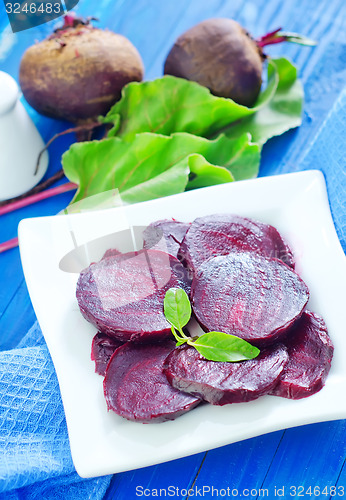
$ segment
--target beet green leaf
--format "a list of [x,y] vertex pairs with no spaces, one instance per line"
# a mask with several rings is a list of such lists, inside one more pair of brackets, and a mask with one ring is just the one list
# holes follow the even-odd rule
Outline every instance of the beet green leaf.
[[115,123],[115,130],[111,130],[110,135],[116,135],[125,139],[131,140],[136,133],[147,132],[168,135],[177,132],[186,132],[196,135],[205,137],[216,132],[228,124],[253,113],[251,109],[237,104],[231,100],[213,96],[208,89],[194,82],[171,76],[166,76],[155,80],[146,82],[132,82],[123,89],[122,98],[111,109],[103,121]]
[[245,118],[233,126],[224,131],[228,137],[236,137],[250,132],[253,142],[263,145],[269,139],[274,136],[280,135],[292,128],[300,126],[303,107],[303,102],[304,94],[301,82],[297,77],[297,69],[286,58],[272,60],[272,62],[276,67],[279,77],[279,83],[276,92],[272,99],[268,101],[253,115]]
[[[251,143],[247,134],[235,139],[230,139],[221,134],[215,141],[185,133],[179,133],[169,136],[147,133],[138,134],[130,141],[114,137],[102,140],[73,144],[63,156],[62,160],[65,173],[68,178],[79,186],[73,202],[110,190],[118,189],[123,201],[127,203],[135,203],[182,192],[188,187],[189,177],[192,169],[193,177],[190,188],[201,186],[208,176],[213,176],[215,184],[217,176],[220,182],[226,182],[227,173],[219,167],[224,167],[229,173],[228,180],[238,180],[257,176],[259,164],[259,147]],[[190,155],[202,155],[206,161],[203,166],[196,164],[196,157],[190,159]]]
[[179,78],[168,76],[147,82],[132,82],[124,88],[121,100],[113,106],[103,121],[113,124],[113,129],[109,132],[110,136],[116,136],[131,140],[136,133],[150,132],[168,135],[178,132],[186,132],[208,138],[214,138],[224,131],[228,137],[236,137],[250,132],[253,141],[262,145],[270,138],[300,125],[303,103],[303,90],[300,80],[298,80],[296,67],[284,57],[277,59],[267,59],[267,84],[260,94],[254,107],[250,108],[240,105],[229,99],[213,96],[208,89],[193,82]]

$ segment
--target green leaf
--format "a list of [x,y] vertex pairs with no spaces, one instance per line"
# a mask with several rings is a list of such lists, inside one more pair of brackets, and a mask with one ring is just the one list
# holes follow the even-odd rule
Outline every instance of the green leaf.
[[[260,163],[260,148],[258,144],[251,142],[251,135],[246,133],[232,140],[227,143],[223,140],[227,137],[222,136],[217,139],[220,141],[220,150],[216,156],[207,156],[207,159],[213,163],[216,163],[225,167],[232,173],[234,180],[244,180],[257,177]],[[224,144],[224,149],[222,149],[221,144],[222,140]]]
[[165,293],[164,304],[164,313],[167,320],[171,325],[181,333],[182,333],[182,328],[189,322],[191,315],[191,308],[190,301],[188,296],[184,290],[180,288],[171,288]]
[[191,189],[225,183],[234,181],[234,177],[228,169],[224,167],[213,165],[206,160],[201,154],[193,154],[188,157],[188,162],[190,173],[187,189]]
[[180,346],[181,345],[187,341],[187,338],[182,338],[176,331],[174,327],[175,326],[171,326],[171,331],[177,342],[176,341],[176,346]]
[[233,178],[237,180],[257,176],[259,161],[259,146],[250,143],[249,136],[245,135],[235,139],[229,139],[223,135],[212,141],[186,133],[174,134],[169,137],[157,134],[144,133],[136,135],[132,141],[126,141],[116,137],[95,141],[73,144],[63,156],[62,161],[65,173],[71,182],[78,184],[79,188],[72,202],[74,203],[89,196],[110,190],[118,189],[124,202],[131,203],[143,201],[183,192],[187,186],[189,174],[189,156],[196,153],[202,155],[211,164],[217,166],[223,166],[230,171]]
[[221,362],[237,362],[252,359],[258,356],[260,352],[259,349],[239,337],[221,332],[212,331],[204,334],[199,337],[194,341],[188,341],[187,343],[197,349],[200,354],[209,360]]
[[316,46],[317,42],[300,34],[291,32],[286,32],[280,31],[277,33],[277,37],[284,37],[286,42],[291,42],[302,45],[307,46]]
[[296,68],[291,62],[284,58],[271,60],[269,68],[274,64],[280,79],[274,96],[252,116],[243,119],[223,132],[229,137],[233,138],[241,136],[245,133],[250,133],[253,142],[263,145],[269,139],[274,136],[280,135],[288,130],[300,126],[302,119],[302,115],[304,94],[302,84],[297,78],[297,72]]
[[114,123],[114,128],[108,133],[130,141],[136,133],[149,132],[167,135],[177,132],[185,132],[200,136],[207,137],[215,136],[226,126],[254,113],[274,96],[278,83],[278,79],[275,67],[270,65],[270,69],[268,73],[268,84],[265,90],[261,93],[255,106],[251,108],[237,104],[233,100],[212,95],[208,89],[194,82],[172,76],[168,76],[147,82],[132,82],[124,87],[121,100],[114,105],[102,121],[106,123]]

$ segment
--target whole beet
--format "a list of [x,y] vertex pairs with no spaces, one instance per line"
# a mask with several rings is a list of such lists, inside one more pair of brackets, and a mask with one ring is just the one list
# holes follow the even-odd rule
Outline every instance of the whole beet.
[[232,19],[220,18],[206,20],[189,29],[178,38],[168,55],[164,67],[164,73],[194,81],[208,88],[215,95],[230,98],[242,105],[251,106],[255,103],[261,88],[262,80],[262,65],[265,58],[261,49],[251,37],[248,32]]
[[128,39],[121,35],[105,30],[94,28],[89,21],[84,21],[71,16],[66,16],[64,26],[56,31],[47,39],[28,48],[22,58],[20,66],[19,81],[24,97],[33,108],[45,115],[78,123],[107,113],[110,108],[120,97],[123,86],[132,81],[141,81],[143,77],[143,63],[137,50]]

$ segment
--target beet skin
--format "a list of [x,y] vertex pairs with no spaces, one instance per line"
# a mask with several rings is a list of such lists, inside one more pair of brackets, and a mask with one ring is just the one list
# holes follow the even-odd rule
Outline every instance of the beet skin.
[[261,49],[244,29],[235,20],[218,18],[203,21],[185,32],[178,38],[167,56],[164,67],[164,73],[194,81],[208,88],[215,95],[232,99],[239,104],[250,106],[254,104],[260,92],[262,80],[262,65],[264,57]]
[[122,89],[129,81],[142,81],[144,70],[142,60],[137,50],[129,40],[123,36],[110,31],[93,28],[90,23],[86,23],[75,21],[44,40],[31,46],[25,51],[20,64],[19,81],[24,97],[31,106],[40,113],[55,118],[76,122],[80,122],[89,119],[95,119],[100,115],[105,115],[114,103],[120,99]]

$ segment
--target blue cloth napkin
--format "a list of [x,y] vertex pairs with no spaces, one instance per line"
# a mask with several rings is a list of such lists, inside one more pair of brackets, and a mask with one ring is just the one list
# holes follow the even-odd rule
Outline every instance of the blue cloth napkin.
[[[39,328],[36,323],[15,350],[0,352],[0,500],[35,499],[101,499],[105,493],[110,481],[110,476],[88,480],[82,480],[75,471],[71,457],[65,418],[56,375],[48,350]],[[314,141],[303,158],[297,170],[318,169],[324,173],[333,217],[342,246],[346,251],[346,151],[344,145],[344,136],[346,128],[346,89],[338,99]],[[280,166],[276,172],[281,173]]]
[[85,480],[81,479],[75,471],[71,456],[64,412],[57,379],[53,364],[39,326],[35,324],[23,339],[16,349],[0,352],[0,500],[45,499],[88,499],[97,500],[103,497],[110,482],[111,476]]

